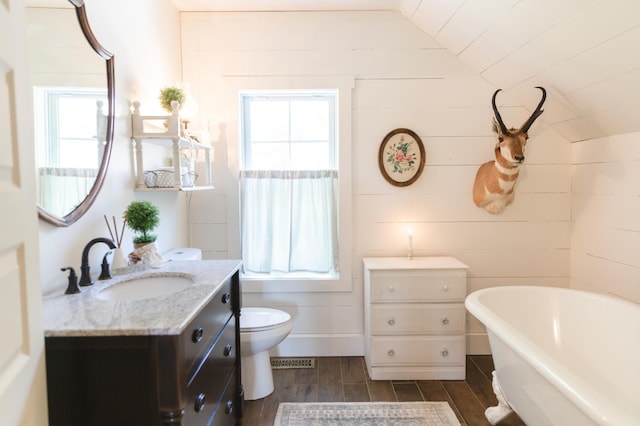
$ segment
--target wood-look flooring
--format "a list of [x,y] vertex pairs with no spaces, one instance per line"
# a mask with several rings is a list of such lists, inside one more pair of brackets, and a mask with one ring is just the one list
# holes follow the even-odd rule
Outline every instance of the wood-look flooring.
[[[275,391],[263,399],[245,402],[242,426],[273,426],[279,402],[351,402],[374,401],[448,401],[462,425],[490,425],[483,414],[486,408],[497,404],[491,382],[493,363],[491,355],[467,355],[466,372],[466,380],[392,381],[371,380],[368,375],[363,357],[316,357],[316,368],[294,369],[273,369]],[[507,426],[525,425],[514,412],[500,424]]]

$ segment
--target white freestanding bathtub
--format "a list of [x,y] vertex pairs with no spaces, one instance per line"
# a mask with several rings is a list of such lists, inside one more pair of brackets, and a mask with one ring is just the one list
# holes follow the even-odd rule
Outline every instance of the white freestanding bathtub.
[[485,288],[468,295],[465,304],[468,311],[486,326],[495,366],[493,386],[500,405],[486,409],[486,416],[491,424],[497,424],[513,409],[528,426],[545,425],[606,425],[623,426],[640,425],[640,305],[611,296],[574,290],[545,287],[523,286]]

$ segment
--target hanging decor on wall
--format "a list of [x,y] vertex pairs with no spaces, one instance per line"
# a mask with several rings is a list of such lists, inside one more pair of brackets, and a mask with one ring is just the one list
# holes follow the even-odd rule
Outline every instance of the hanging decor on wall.
[[524,154],[527,141],[529,128],[543,112],[542,107],[546,99],[546,89],[538,86],[542,93],[541,99],[533,113],[519,129],[507,128],[503,121],[496,104],[496,96],[502,89],[495,90],[492,99],[492,107],[494,112],[493,129],[498,138],[494,150],[495,160],[489,161],[481,165],[476,174],[473,189],[473,200],[476,205],[492,214],[499,214],[514,201],[514,191],[519,175],[519,166],[523,164],[525,158]]
[[380,146],[378,156],[378,162],[380,170],[384,178],[392,185],[401,187],[408,186],[415,182],[420,176],[424,168],[425,162],[425,149],[421,140],[417,134],[411,130],[404,128],[398,128],[388,133],[383,140]]

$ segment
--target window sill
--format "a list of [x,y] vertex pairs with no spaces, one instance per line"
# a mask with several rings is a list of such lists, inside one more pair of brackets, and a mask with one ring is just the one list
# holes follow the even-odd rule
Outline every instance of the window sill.
[[348,292],[352,291],[351,279],[345,279],[338,274],[327,274],[307,273],[285,274],[278,276],[274,274],[265,274],[243,273],[241,277],[242,281],[243,292],[250,293],[279,293],[284,292],[289,293],[302,292],[300,293],[313,292]]

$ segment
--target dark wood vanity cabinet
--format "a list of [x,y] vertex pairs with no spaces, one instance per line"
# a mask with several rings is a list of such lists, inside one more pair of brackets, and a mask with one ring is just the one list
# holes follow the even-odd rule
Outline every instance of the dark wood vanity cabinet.
[[223,284],[210,301],[179,335],[46,337],[46,356],[50,425],[83,425],[238,425],[242,415],[243,393],[241,384],[239,319],[241,302],[239,277],[237,272]]

